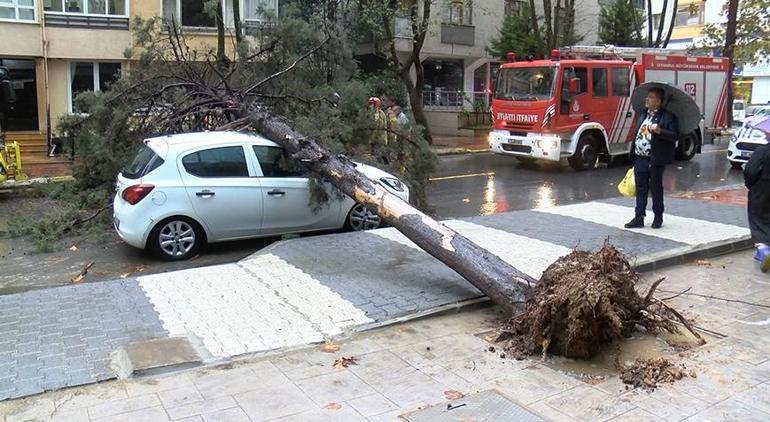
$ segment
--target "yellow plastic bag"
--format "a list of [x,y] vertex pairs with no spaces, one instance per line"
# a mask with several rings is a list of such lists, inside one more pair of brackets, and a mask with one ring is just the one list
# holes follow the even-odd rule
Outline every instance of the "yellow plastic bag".
[[618,185],[618,190],[623,196],[628,197],[635,197],[636,193],[636,188],[634,176],[634,169],[630,168],[624,177]]

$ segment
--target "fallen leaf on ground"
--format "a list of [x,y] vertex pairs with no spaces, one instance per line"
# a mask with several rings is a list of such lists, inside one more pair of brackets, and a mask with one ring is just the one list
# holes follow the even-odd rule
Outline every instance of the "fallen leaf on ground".
[[342,356],[334,361],[333,366],[334,368],[339,369],[346,368],[351,365],[357,365],[357,358],[354,356]]
[[449,400],[454,400],[462,398],[466,395],[460,391],[454,390],[448,390],[444,392],[445,397]]
[[131,274],[129,273],[122,273],[121,275],[120,273],[120,278],[125,278],[129,276]]
[[470,201],[470,199],[468,198],[464,198],[462,201],[462,202],[467,203],[471,202]]
[[336,344],[330,343],[326,343],[321,347],[321,351],[323,352],[330,353],[334,353],[340,350],[340,346]]
[[79,283],[83,280],[84,276],[81,274],[79,274],[71,278],[71,282],[75,284]]
[[342,408],[342,405],[338,403],[334,402],[330,402],[323,406],[324,409],[333,410],[338,410]]
[[712,267],[712,262],[708,260],[704,259],[700,259],[695,262],[696,265],[706,267]]
[[78,249],[76,245],[73,245],[68,249],[72,251],[77,251]]

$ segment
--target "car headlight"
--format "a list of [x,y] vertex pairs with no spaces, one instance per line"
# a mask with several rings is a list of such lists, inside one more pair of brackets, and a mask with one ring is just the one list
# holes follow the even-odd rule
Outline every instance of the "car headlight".
[[398,192],[405,192],[405,187],[402,182],[395,178],[388,177],[384,177],[379,180],[388,187]]

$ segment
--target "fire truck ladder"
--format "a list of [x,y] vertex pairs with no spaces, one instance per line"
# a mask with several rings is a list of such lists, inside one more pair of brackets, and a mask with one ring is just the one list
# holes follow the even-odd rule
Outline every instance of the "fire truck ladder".
[[681,51],[658,48],[630,47],[618,47],[611,45],[600,46],[582,45],[563,47],[559,49],[561,57],[587,58],[614,58],[626,60],[637,59],[640,55],[644,53],[660,55],[680,55],[684,53]]

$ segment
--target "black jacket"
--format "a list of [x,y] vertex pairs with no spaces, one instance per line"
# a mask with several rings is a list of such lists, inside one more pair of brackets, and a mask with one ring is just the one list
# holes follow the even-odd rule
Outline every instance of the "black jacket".
[[749,188],[749,212],[755,215],[770,218],[770,145],[766,144],[759,147],[753,152],[751,157],[745,167],[744,172],[744,179],[746,187]]
[[[678,123],[676,116],[664,109],[660,109],[653,118],[653,123],[657,123],[661,130],[660,134],[652,133],[651,140],[651,149],[650,156],[651,164],[656,165],[663,165],[673,163],[675,155],[676,142],[679,136]],[[640,126],[644,122],[647,112],[640,114],[637,119],[633,134],[634,137],[631,143],[630,156],[633,162],[635,158],[635,146],[636,136]]]

